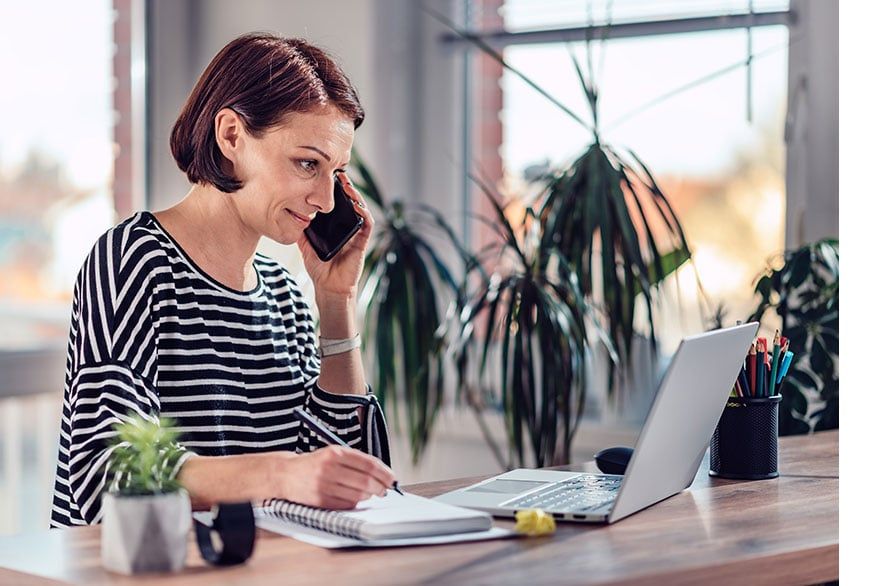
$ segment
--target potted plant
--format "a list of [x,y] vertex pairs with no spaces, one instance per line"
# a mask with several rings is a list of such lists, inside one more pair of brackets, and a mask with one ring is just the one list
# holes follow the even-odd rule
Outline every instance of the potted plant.
[[145,419],[132,413],[128,420],[115,426],[117,434],[111,446],[109,461],[109,471],[112,476],[108,489],[103,495],[102,506],[103,515],[101,537],[103,567],[112,571],[125,574],[179,571],[184,566],[187,550],[187,536],[191,523],[191,507],[188,494],[176,480],[180,459],[184,452],[176,441],[177,435],[168,419]]
[[[837,239],[824,239],[784,253],[780,268],[768,267],[757,281],[755,293],[759,298],[759,304],[750,320],[761,320],[767,311],[772,310],[781,318],[782,333],[788,338],[794,357],[781,390],[782,400],[779,410],[779,435],[803,434],[815,430],[839,428],[839,248]],[[810,412],[810,403],[820,403],[819,407]]]
[[[491,448],[502,463],[524,460],[525,434],[538,463],[565,462],[584,406],[587,362],[593,357],[584,345],[590,321],[607,349],[609,391],[614,388],[619,364],[616,348],[621,350],[628,366],[633,341],[638,335],[634,327],[635,303],[640,294],[645,297],[651,350],[656,347],[653,313],[657,285],[691,257],[680,223],[648,169],[631,153],[638,167],[630,165],[601,140],[593,126],[594,144],[568,168],[549,175],[538,213],[529,215],[528,226],[509,226],[499,199],[493,197],[502,242],[489,248],[517,259],[518,268],[489,278],[475,255],[462,247],[440,213],[428,207],[387,202],[356,152],[351,156],[360,180],[354,183],[378,208],[373,247],[366,260],[359,306],[365,311],[364,347],[376,369],[376,393],[397,419],[402,405],[414,463],[421,457],[444,396],[442,316],[448,298],[456,302],[451,306],[463,311],[460,330],[450,335],[455,345],[459,378]],[[490,332],[482,341],[481,364],[474,389],[464,380],[468,362],[465,349],[477,347],[478,320],[484,318],[502,337],[504,361],[512,355],[513,364],[502,363],[504,373],[499,388],[507,424],[510,452],[505,459],[482,421],[481,410],[493,394],[485,378],[492,338]],[[482,49],[585,127],[587,123],[514,68],[484,42],[461,31],[445,18],[424,6],[427,12]],[[465,276],[458,283],[443,258],[423,236],[432,228],[450,239],[465,268]],[[575,60],[574,65],[586,91],[597,128],[597,93],[587,85]],[[561,354],[552,352],[549,324],[565,337]],[[469,277],[478,273],[481,289],[473,297],[465,294]],[[554,380],[545,362],[568,370]],[[547,398],[539,406],[528,393],[545,393]],[[493,322],[499,315],[515,315],[508,324]],[[527,311],[520,306],[522,291],[529,293]],[[593,302],[601,304],[601,315],[593,311]],[[550,321],[528,322],[529,315]],[[504,314],[499,304],[504,304],[514,314]],[[516,231],[528,233],[519,241]],[[532,371],[518,370],[525,363]]]
[[443,401],[446,380],[443,364],[443,349],[438,331],[447,308],[458,294],[458,282],[447,263],[427,238],[432,232],[450,243],[464,262],[472,264],[471,255],[462,247],[450,226],[436,210],[424,205],[406,205],[399,201],[387,202],[371,173],[355,150],[351,159],[357,177],[354,182],[363,195],[372,201],[377,212],[371,247],[365,262],[359,306],[365,313],[363,338],[365,350],[371,358],[368,363],[375,365],[375,389],[377,397],[406,429],[413,463],[418,462],[429,439],[431,430]]
[[[592,144],[568,166],[549,174],[544,190],[539,198],[540,238],[544,240],[543,250],[553,247],[571,263],[578,276],[584,294],[601,312],[621,360],[609,363],[607,389],[612,392],[619,367],[630,366],[633,342],[639,334],[634,327],[636,300],[643,294],[647,332],[652,353],[656,352],[656,332],[653,313],[657,302],[658,285],[692,257],[678,217],[648,168],[633,152],[627,151],[634,164],[630,164],[617,150],[601,140],[599,129],[598,91],[586,77],[573,53],[572,62],[589,106],[592,120],[590,124],[505,60],[502,55],[481,39],[461,30],[444,16],[426,7],[426,11],[462,38],[473,44],[548,100],[592,136]],[[587,42],[587,61],[592,80],[591,44]]]
[[[491,254],[491,265],[497,267],[490,276],[481,271],[474,289],[462,293],[459,324],[451,338],[459,378],[467,400],[474,409],[482,431],[500,464],[507,469],[525,464],[527,450],[537,467],[570,462],[571,445],[584,410],[589,372],[589,331],[595,332],[615,361],[616,356],[611,343],[586,300],[573,264],[547,239],[540,237],[542,225],[531,208],[527,210],[521,226],[512,226],[498,197],[477,179],[478,184],[491,202],[501,243],[487,250],[479,260]],[[500,404],[504,415],[508,450],[505,458],[483,420],[482,413],[485,407]],[[499,384],[492,384],[492,374],[499,374]],[[471,356],[476,365],[471,373]],[[483,329],[481,337],[475,334]]]

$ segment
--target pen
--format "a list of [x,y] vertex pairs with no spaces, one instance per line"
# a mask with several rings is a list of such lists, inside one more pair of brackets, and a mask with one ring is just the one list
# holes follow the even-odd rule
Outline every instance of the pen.
[[789,352],[789,340],[782,336],[781,341],[781,351],[780,356],[779,371],[784,364],[784,360]]
[[[298,406],[293,409],[293,416],[309,428],[327,444],[334,444],[344,446],[348,446],[344,441],[305,411]],[[401,495],[404,495],[399,487],[398,481],[394,480],[391,488]]]
[[793,358],[793,353],[788,351],[785,355],[783,361],[779,370],[777,383],[780,386],[786,376]]

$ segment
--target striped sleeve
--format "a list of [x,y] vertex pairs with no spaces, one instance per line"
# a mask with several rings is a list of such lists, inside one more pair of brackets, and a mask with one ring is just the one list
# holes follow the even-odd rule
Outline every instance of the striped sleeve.
[[[73,504],[87,523],[96,523],[102,519],[101,496],[108,483],[108,461],[111,455],[111,444],[116,435],[113,425],[130,419],[132,415],[154,421],[160,416],[160,402],[154,383],[144,369],[154,362],[155,342],[149,311],[150,282],[148,250],[144,249],[131,253],[128,231],[115,230],[107,233],[99,240],[87,258],[78,278],[73,318],[70,377],[65,397],[69,406],[69,437],[68,464],[70,492]],[[179,444],[165,458],[179,458],[176,463],[178,470],[189,454]]]
[[[350,446],[381,459],[386,465],[391,466],[387,426],[382,411],[376,398],[367,387],[367,394],[344,394],[332,393],[320,388],[317,384],[320,372],[321,364],[317,351],[317,344],[312,317],[306,305],[302,302],[296,304],[297,342],[301,344],[296,350],[302,360],[302,369],[305,377],[306,399],[305,408]],[[301,427],[301,442],[306,452],[321,447],[325,444],[312,431]]]
[[[114,448],[107,445],[117,435],[113,427],[117,423],[131,420],[133,416],[157,422],[158,416],[158,399],[152,386],[125,364],[116,362],[104,362],[81,367],[75,376],[71,386],[72,394],[71,402],[69,480],[72,497],[84,520],[90,524],[98,522],[102,519],[101,496],[104,490],[119,480],[109,478],[107,463]],[[190,454],[179,444],[161,457],[164,460],[176,459],[176,473]]]

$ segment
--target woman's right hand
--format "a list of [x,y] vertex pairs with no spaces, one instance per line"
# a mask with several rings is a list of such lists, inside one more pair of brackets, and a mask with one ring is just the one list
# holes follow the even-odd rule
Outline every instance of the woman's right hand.
[[275,496],[310,506],[334,509],[351,509],[359,502],[375,495],[383,496],[395,480],[393,472],[377,458],[347,446],[328,446],[309,453],[297,454],[284,453],[274,473]]

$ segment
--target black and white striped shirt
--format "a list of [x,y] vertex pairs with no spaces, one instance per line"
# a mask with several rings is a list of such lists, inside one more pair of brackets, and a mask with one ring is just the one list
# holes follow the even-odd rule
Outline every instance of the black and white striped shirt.
[[[259,284],[251,291],[241,292],[228,288],[201,271],[149,212],[140,212],[108,231],[95,243],[78,276],[74,290],[57,469],[51,519],[51,527],[97,523],[102,519],[101,495],[108,481],[107,463],[114,424],[127,419],[130,411],[149,418],[172,417],[182,435],[177,449],[182,452],[178,467],[191,455],[218,456],[276,450],[307,452],[324,444],[290,416],[294,407],[303,406],[352,446],[389,462],[386,425],[373,395],[332,394],[316,387],[320,368],[313,323],[306,300],[288,272],[276,262],[257,253],[254,262]],[[363,426],[356,408],[363,407]]]

